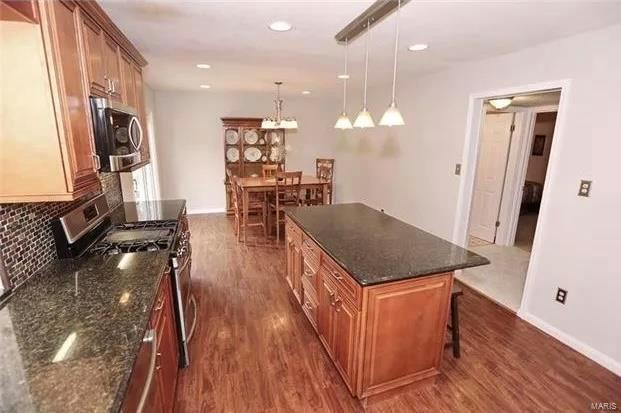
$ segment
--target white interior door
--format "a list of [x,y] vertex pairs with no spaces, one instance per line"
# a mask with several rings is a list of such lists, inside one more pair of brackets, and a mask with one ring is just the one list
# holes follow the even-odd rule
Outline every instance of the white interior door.
[[495,114],[487,114],[485,118],[481,138],[479,155],[476,174],[472,210],[470,224],[470,235],[493,243],[496,235],[496,223],[502,198],[503,184],[506,170],[508,153],[511,136],[511,128],[514,118],[514,113],[499,113]]

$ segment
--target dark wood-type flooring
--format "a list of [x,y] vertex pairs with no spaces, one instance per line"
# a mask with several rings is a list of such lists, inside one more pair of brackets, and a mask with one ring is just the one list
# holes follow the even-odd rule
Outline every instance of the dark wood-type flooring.
[[[239,245],[234,238],[232,221],[223,215],[190,215],[193,252],[193,289],[197,295],[200,316],[196,334],[191,345],[191,366],[180,372],[176,400],[176,412],[364,412],[359,402],[351,397],[283,278],[284,248]],[[410,389],[372,404],[366,410],[373,412],[589,412],[591,402],[616,402],[618,410],[621,403],[621,379],[485,298],[466,289],[460,303],[462,342],[462,358],[456,361],[447,348],[441,367],[442,374],[432,383]]]

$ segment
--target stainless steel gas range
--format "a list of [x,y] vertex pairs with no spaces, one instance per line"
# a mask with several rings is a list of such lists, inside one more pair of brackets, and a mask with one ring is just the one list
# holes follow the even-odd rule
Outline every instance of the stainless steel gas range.
[[190,233],[185,212],[177,219],[155,220],[113,223],[108,205],[104,195],[100,195],[86,202],[53,222],[52,226],[59,258],[78,258],[89,255],[105,255],[170,250],[170,263],[172,270],[172,284],[181,357],[180,362],[182,367],[188,366],[190,361],[188,345],[195,331],[197,319],[197,304],[191,288],[191,252]]

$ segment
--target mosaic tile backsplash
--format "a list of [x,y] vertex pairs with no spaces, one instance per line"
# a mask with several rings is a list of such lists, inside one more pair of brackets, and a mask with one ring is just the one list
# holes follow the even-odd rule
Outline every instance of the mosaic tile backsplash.
[[[0,204],[0,257],[4,264],[10,286],[15,288],[57,257],[51,226],[52,220],[66,213],[84,201],[90,195],[85,198],[69,202],[22,203],[8,204]],[[100,178],[103,193],[105,193],[108,204],[111,209],[119,205],[122,201],[122,196],[119,173],[101,173]]]

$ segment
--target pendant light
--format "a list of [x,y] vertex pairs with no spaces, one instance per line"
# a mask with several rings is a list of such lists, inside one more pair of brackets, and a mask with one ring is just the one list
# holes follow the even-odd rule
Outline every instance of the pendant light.
[[282,82],[278,81],[273,83],[277,86],[277,93],[276,98],[274,101],[276,109],[276,113],[275,117],[267,117],[262,120],[261,129],[297,129],[298,125],[296,119],[293,117],[286,118],[282,118],[282,108],[283,100],[280,96],[280,87],[282,84]]
[[354,123],[354,127],[363,128],[367,128],[375,126],[373,119],[367,108],[367,88],[368,70],[369,48],[370,27],[370,23],[367,18],[367,23],[366,30],[367,28],[366,41],[365,64],[364,91],[363,107],[358,114],[356,119]]
[[339,129],[352,129],[353,127],[351,122],[346,112],[347,83],[347,79],[349,78],[348,69],[348,39],[345,39],[345,68],[344,72],[342,76],[343,82],[343,110],[341,114],[337,120],[334,128]]
[[395,40],[394,59],[393,72],[392,95],[392,100],[390,105],[383,115],[379,124],[383,126],[397,126],[404,125],[404,121],[402,116],[396,105],[395,99],[397,66],[398,52],[399,28],[399,20],[401,0],[398,0],[398,4],[396,16],[396,31]]

